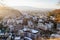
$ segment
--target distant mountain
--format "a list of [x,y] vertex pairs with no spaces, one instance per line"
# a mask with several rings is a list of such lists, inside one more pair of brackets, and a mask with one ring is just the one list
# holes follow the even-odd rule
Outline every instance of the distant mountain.
[[30,11],[35,10],[41,10],[42,11],[49,10],[49,11],[53,9],[49,9],[45,8],[46,9],[42,8],[38,8],[27,6],[13,6],[12,8],[18,9],[19,10],[23,10],[27,11],[32,10]]
[[36,8],[28,6],[13,6],[15,7],[11,7],[16,9],[19,10],[22,14],[26,13],[24,14],[36,15],[40,15],[38,16],[43,15],[48,15],[46,14],[54,9],[48,9],[40,8]]

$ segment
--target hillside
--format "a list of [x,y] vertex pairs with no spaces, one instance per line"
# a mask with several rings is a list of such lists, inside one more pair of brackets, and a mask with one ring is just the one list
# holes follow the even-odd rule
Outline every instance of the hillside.
[[21,12],[15,9],[8,7],[0,7],[0,18],[2,18],[6,16],[11,16],[9,17],[17,16],[21,16],[22,15]]

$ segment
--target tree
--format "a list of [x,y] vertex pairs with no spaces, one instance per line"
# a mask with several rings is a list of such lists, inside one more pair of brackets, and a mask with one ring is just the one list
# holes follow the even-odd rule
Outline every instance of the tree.
[[54,16],[55,18],[55,20],[54,21],[58,23],[59,21],[60,23],[60,9],[55,9],[57,10],[52,10],[54,11],[50,12],[48,16],[51,17],[49,16]]

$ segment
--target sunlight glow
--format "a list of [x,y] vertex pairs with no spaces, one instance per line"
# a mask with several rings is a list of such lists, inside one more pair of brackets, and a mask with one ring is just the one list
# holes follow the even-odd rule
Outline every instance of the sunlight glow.
[[58,1],[50,0],[52,1],[48,0],[50,1],[46,0],[44,3],[44,0],[34,0],[36,1],[30,0],[3,0],[3,4],[9,6],[29,6],[39,8],[60,8],[60,6],[57,6],[56,3]]

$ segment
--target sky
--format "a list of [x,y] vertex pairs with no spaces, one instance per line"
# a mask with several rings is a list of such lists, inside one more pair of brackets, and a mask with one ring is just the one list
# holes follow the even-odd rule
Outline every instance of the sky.
[[39,8],[60,8],[60,5],[57,5],[59,0],[1,0],[3,1],[0,0],[0,2],[4,4],[4,5],[11,6],[27,6]]

